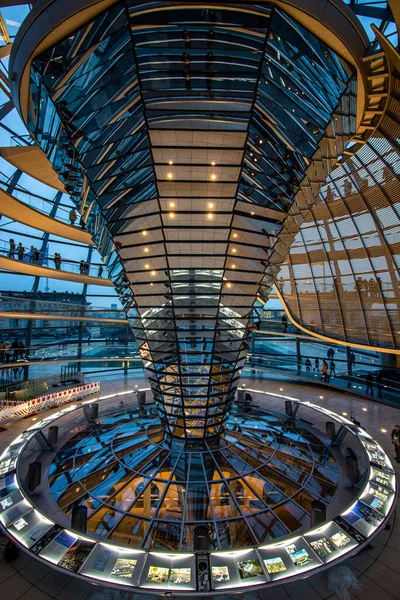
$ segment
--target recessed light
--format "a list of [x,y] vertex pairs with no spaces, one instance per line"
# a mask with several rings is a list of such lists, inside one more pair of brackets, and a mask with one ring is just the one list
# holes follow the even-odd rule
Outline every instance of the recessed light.
[[237,251],[234,247],[232,250],[233,253],[236,253]]
[[168,179],[172,179],[173,178],[173,174],[172,173],[168,173],[167,176]]
[[142,230],[142,235],[145,236],[146,236],[148,232],[145,230],[143,232]]
[[150,284],[150,286],[153,286],[154,285],[152,281]]
[[257,158],[254,158],[254,162],[257,162]]
[[280,388],[280,391],[283,391],[283,388]]
[[216,164],[213,160],[211,163],[211,166],[215,166]]
[[325,398],[323,396],[319,396],[320,400],[321,399]]
[[214,215],[212,213],[208,213],[207,218],[208,216],[209,221],[210,220],[212,219]]
[[234,265],[233,263],[231,266],[232,269],[235,269],[236,267],[235,263]]
[[145,269],[149,269],[150,267],[150,265],[148,264],[146,264],[144,265]]
[[348,413],[346,412],[342,412],[342,413],[343,416],[347,416]]
[[383,433],[387,433],[387,429],[383,428],[382,427],[380,431]]
[[170,211],[169,216],[170,218],[174,218],[175,217],[175,213],[171,212]]
[[252,211],[251,214],[252,215],[256,214]]
[[261,145],[263,143],[262,140],[259,140],[259,144]]
[[209,203],[208,206],[211,210],[212,209],[214,208],[214,204],[213,203]]
[[236,234],[235,232],[233,235],[234,238],[237,238],[238,236],[237,232]]
[[216,175],[214,174],[212,174],[211,177],[212,180],[215,180],[216,179]]
[[151,275],[154,275],[152,276],[156,275],[156,271],[152,270],[151,273]]
[[144,250],[145,253],[148,253],[149,252],[149,248],[147,247],[145,247]]
[[175,203],[174,202],[170,202],[169,205],[172,209],[173,208],[175,207]]
[[233,285],[229,282],[226,284],[228,288],[231,288],[232,286]]
[[173,165],[173,161],[171,160],[167,163],[171,166]]
[[366,412],[369,410],[366,408],[362,408],[363,411]]

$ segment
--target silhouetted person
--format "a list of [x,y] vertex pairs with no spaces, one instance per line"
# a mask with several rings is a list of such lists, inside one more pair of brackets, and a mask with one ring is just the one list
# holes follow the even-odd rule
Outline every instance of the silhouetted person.
[[12,350],[14,351],[13,356],[13,360],[15,363],[18,359],[19,355],[19,343],[17,339],[15,339],[11,345]]
[[212,66],[213,62],[213,53],[211,52],[207,54],[206,61],[206,81],[207,91],[211,91],[212,82],[213,74]]
[[100,264],[98,271],[98,277],[101,278],[102,278],[103,270],[103,268]]
[[311,364],[312,364],[309,358],[307,358],[305,362],[306,372],[310,372],[311,370]]
[[215,33],[213,29],[209,30],[207,37],[207,47],[210,48],[211,48],[213,43],[215,39]]
[[368,372],[365,379],[366,381],[366,391],[367,395],[369,392],[372,396],[374,395],[373,390],[373,377],[371,372]]
[[288,322],[287,316],[285,315],[283,315],[281,320],[282,326],[282,332],[285,333],[287,332]]
[[77,219],[77,213],[75,209],[73,207],[70,211],[69,216],[70,222],[72,226],[74,226]]
[[192,47],[191,46],[191,37],[189,32],[185,29],[184,29],[182,33],[182,37],[185,43],[185,47],[188,48]]
[[394,445],[395,453],[395,457],[397,462],[400,462],[400,425],[396,425],[394,429],[392,430],[391,434],[391,438],[392,442]]
[[25,248],[23,246],[21,242],[20,242],[18,246],[18,251],[17,249],[18,255],[18,259],[19,261],[23,261],[24,259]]
[[14,239],[10,239],[9,242],[9,248],[8,257],[13,259],[16,253],[16,245]]

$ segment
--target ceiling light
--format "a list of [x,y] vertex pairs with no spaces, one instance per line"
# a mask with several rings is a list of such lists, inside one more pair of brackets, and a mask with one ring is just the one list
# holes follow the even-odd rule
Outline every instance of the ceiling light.
[[232,286],[233,285],[229,282],[226,284],[228,288],[231,288]]
[[173,175],[172,173],[168,173],[167,176],[168,179],[172,179]]
[[169,205],[172,209],[173,208],[175,207],[175,203],[174,202],[170,202]]
[[323,396],[319,396],[320,400],[321,399],[325,398]]
[[261,145],[263,143],[261,139],[260,138],[259,143]]
[[145,236],[146,236],[148,232],[145,230],[143,232],[142,230],[142,235]]
[[171,212],[169,213],[169,217],[173,219],[175,217],[175,213]]
[[235,263],[234,265],[233,263],[231,266],[232,269],[235,269],[236,267]]
[[254,162],[257,162],[257,158],[254,158]]
[[209,203],[208,206],[211,210],[212,209],[214,208],[214,204],[213,203]]
[[256,214],[252,211],[251,214],[252,215]]
[[366,408],[362,408],[363,411],[366,412],[369,410]]
[[216,179],[216,175],[214,174],[212,174],[211,177],[212,180],[215,180]]
[[342,412],[342,413],[343,416],[347,416],[348,413],[346,412]]
[[150,286],[153,286],[154,285],[152,281],[150,284]]
[[145,247],[144,250],[145,253],[148,253],[149,252],[149,248],[147,247]]
[[280,388],[280,391],[283,391],[283,388]]
[[387,429],[382,429],[384,428],[381,429],[382,433],[387,433]]
[[233,235],[234,238],[237,238],[238,236],[237,232],[236,234],[235,232]]
[[213,160],[211,163],[211,166],[215,166],[216,164]]
[[210,220],[212,219],[214,215],[212,213],[208,213],[207,218],[208,216],[209,221]]
[[233,253],[236,253],[237,251],[234,247],[232,250]]
[[149,269],[150,267],[150,265],[148,264],[146,264],[144,265],[145,269]]
[[152,276],[156,275],[156,271],[152,270],[151,273],[151,275],[154,275]]
[[173,161],[171,160],[167,163],[171,166],[173,165]]

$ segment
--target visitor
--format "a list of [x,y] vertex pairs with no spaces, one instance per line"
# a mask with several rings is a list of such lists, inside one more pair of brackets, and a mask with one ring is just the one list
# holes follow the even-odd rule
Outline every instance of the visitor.
[[183,74],[183,76],[185,81],[186,91],[191,91],[191,80],[190,71],[185,68]]
[[75,209],[73,207],[70,211],[69,215],[70,223],[73,227],[74,226],[77,219],[77,213]]
[[86,224],[82,216],[80,219],[80,223],[79,223],[81,228],[84,230],[86,229]]
[[367,395],[369,392],[372,396],[374,395],[373,390],[373,377],[371,372],[368,372],[365,379],[366,381],[366,391]]
[[15,339],[11,345],[12,350],[14,351],[13,356],[13,361],[16,362],[17,362],[19,355],[19,343],[17,339]]
[[314,367],[313,371],[315,372],[319,372],[319,358],[315,358]]
[[213,74],[212,66],[213,60],[213,53],[209,52],[206,57],[206,70],[205,68],[206,75],[206,81],[207,91],[211,91],[212,82]]
[[62,259],[60,253],[57,253],[56,258],[56,269],[59,270],[61,269]]
[[85,263],[82,259],[79,264],[80,274],[83,275],[85,271]]
[[32,245],[28,253],[28,257],[29,263],[33,264],[34,260],[34,246]]
[[101,278],[102,278],[103,270],[103,266],[100,265],[98,271],[98,277]]
[[311,372],[311,368],[312,364],[309,358],[307,358],[305,362],[306,372]]
[[281,321],[282,327],[282,332],[285,333],[287,332],[288,324],[288,320],[286,315],[284,314],[282,317]]
[[376,374],[376,383],[377,387],[378,395],[381,399],[382,396],[383,376],[383,374],[381,370],[379,370]]
[[18,255],[18,259],[19,261],[23,261],[24,259],[25,248],[24,247],[21,242],[20,242],[18,246],[18,251],[17,249]]
[[330,362],[330,371],[329,376],[332,377],[336,376],[335,367],[335,363],[333,359]]
[[9,242],[9,248],[8,257],[14,259],[15,253],[16,255],[16,245],[14,239],[10,239]]
[[212,45],[215,40],[215,33],[213,29],[209,30],[207,37],[207,48],[211,48]]
[[327,357],[330,361],[331,360],[334,358],[334,351],[332,347],[331,347],[329,348],[328,349],[327,353]]
[[391,434],[391,438],[393,445],[394,443],[395,454],[395,458],[397,462],[400,462],[400,425],[396,425],[394,429],[392,430]]
[[185,44],[185,48],[190,48],[191,46],[191,37],[189,32],[185,29],[184,29],[182,33],[182,37]]
[[25,359],[25,347],[23,342],[21,340],[19,343],[19,354],[21,359]]
[[40,253],[38,249],[36,248],[34,248],[34,264],[39,265],[40,263]]
[[1,338],[0,341],[0,360],[2,365],[4,361],[4,354],[5,344],[3,340]]
[[352,370],[354,365],[355,365],[356,359],[354,352],[350,351],[350,353],[348,359],[348,368],[349,374],[352,374]]
[[84,265],[84,273],[85,275],[89,275],[89,267],[90,269],[89,263],[85,262]]
[[4,362],[8,364],[10,360],[11,345],[9,341],[8,340],[5,344],[4,357]]
[[328,365],[326,361],[324,359],[323,361],[321,371],[321,380],[326,383],[330,382],[329,381],[328,374]]

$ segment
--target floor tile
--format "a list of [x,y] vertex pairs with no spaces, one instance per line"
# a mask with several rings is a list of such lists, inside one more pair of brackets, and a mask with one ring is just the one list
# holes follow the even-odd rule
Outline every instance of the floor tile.
[[0,598],[7,600],[16,600],[19,598],[32,587],[32,584],[24,578],[18,573],[16,573],[5,581],[0,584]]

